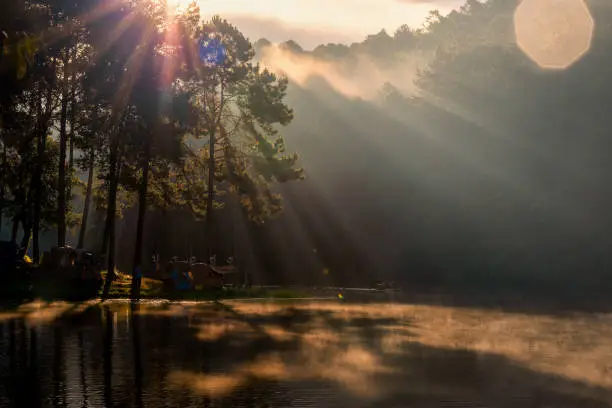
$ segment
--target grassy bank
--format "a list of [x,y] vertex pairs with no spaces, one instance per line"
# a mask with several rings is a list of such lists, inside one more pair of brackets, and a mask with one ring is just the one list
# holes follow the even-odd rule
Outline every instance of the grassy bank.
[[[312,295],[305,291],[283,288],[275,289],[253,288],[225,288],[217,290],[205,289],[196,286],[195,290],[189,291],[181,291],[165,292],[163,289],[163,283],[159,280],[148,278],[143,278],[141,284],[140,298],[145,299],[151,299],[160,298],[176,300],[215,300],[226,299],[259,298],[286,299],[310,297]],[[109,297],[114,299],[129,298],[131,289],[131,276],[123,273],[117,273],[117,276],[113,284],[109,293]],[[103,275],[104,279],[106,275],[104,271]]]
[[[196,300],[213,300],[253,298],[286,299],[309,297],[313,295],[307,291],[287,288],[268,289],[260,288],[224,288],[215,290],[198,287],[190,291],[165,291],[163,281],[144,277],[141,282],[140,298],[147,299]],[[23,282],[19,279],[9,285],[5,283],[0,289],[0,303],[20,302],[29,299],[40,299],[48,301],[61,300],[83,300],[102,295],[102,287],[96,294],[95,289],[88,294],[87,291],[59,281],[50,277],[40,277],[34,280],[24,280]],[[118,272],[109,292],[109,298],[116,299],[126,299],[130,298],[132,280],[130,275]],[[106,272],[102,272],[102,278],[106,279]]]

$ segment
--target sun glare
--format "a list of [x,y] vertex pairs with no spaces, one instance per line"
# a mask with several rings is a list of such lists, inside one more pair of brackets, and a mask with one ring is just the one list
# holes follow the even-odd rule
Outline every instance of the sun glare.
[[170,10],[174,12],[180,12],[186,9],[193,1],[194,0],[167,0],[167,4]]

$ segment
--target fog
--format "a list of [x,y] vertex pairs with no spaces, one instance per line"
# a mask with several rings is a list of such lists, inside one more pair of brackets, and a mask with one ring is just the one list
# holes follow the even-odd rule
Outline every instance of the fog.
[[310,80],[315,78],[326,81],[336,92],[349,99],[360,98],[372,101],[377,101],[384,86],[390,84],[406,95],[413,95],[419,92],[414,82],[420,69],[424,68],[432,57],[431,53],[422,53],[418,52],[396,55],[392,64],[387,64],[383,61],[377,61],[370,55],[363,53],[358,53],[351,59],[350,63],[345,60],[325,60],[304,52],[297,53],[287,49],[281,45],[269,45],[262,49],[259,57],[262,64],[273,72],[287,76],[293,84],[306,89]]

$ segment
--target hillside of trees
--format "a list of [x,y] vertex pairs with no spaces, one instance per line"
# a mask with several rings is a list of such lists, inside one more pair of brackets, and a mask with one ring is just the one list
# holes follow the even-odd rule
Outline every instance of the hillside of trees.
[[[351,76],[350,67],[359,67],[358,59],[368,52],[373,65],[392,74],[374,99],[343,95],[344,85],[333,82],[338,76],[325,71],[288,90],[288,100],[297,117],[287,130],[288,145],[298,151],[307,174],[305,182],[285,187],[285,206],[297,215],[284,226],[278,226],[275,234],[285,234],[281,242],[291,242],[301,235],[316,248],[327,247],[325,263],[346,282],[365,277],[395,279],[407,285],[510,287],[558,290],[594,289],[604,291],[612,273],[610,249],[612,165],[607,157],[611,147],[609,109],[612,92],[607,68],[612,59],[611,6],[604,1],[587,2],[596,25],[591,48],[582,58],[565,70],[543,70],[517,46],[512,18],[516,5],[506,1],[470,2],[459,11],[443,17],[434,12],[423,30],[400,29],[392,36],[383,32],[351,46],[327,45],[306,53],[293,43],[279,45],[289,52],[323,61],[340,61],[333,67],[359,86],[368,76]],[[400,91],[404,79],[394,65],[402,64],[414,54],[418,59],[431,54],[431,59],[414,73],[409,63],[404,75],[414,77],[415,90]],[[287,270],[297,270],[304,262],[295,260]],[[303,257],[314,258],[304,250]],[[261,40],[259,47],[270,46]]]
[[[32,235],[35,258],[45,245],[73,243],[107,254],[108,266],[130,271],[157,251],[162,258],[217,255],[219,263],[230,256],[259,283],[366,285],[377,279],[395,280],[407,285],[570,288],[603,289],[612,274],[611,244],[612,165],[607,156],[612,144],[608,110],[612,96],[608,67],[612,60],[612,6],[602,0],[587,1],[596,26],[590,50],[567,69],[542,69],[517,46],[513,20],[516,3],[501,0],[469,1],[447,17],[433,11],[422,28],[401,27],[391,35],[383,31],[353,45],[327,44],[306,52],[293,40],[276,46],[263,39],[251,43],[220,17],[200,23],[196,7],[170,20],[158,3],[113,9],[93,0],[87,8],[58,0],[34,2],[17,2],[0,19],[9,46],[44,32],[46,49],[35,48],[24,69],[20,60],[3,58],[2,129],[2,193],[3,236],[18,239]],[[206,47],[192,47],[206,33]],[[152,39],[141,45],[145,31]]]

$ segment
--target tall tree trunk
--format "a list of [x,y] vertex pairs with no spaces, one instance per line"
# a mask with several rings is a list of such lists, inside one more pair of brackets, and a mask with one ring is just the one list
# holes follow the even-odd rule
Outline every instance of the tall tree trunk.
[[21,241],[20,246],[20,257],[22,257],[26,254],[29,247],[32,236],[33,236],[32,225],[30,222],[24,221],[22,225],[23,225],[23,232],[24,234]]
[[142,260],[143,238],[144,229],[147,206],[147,200],[148,184],[150,165],[150,144],[147,145],[145,154],[143,158],[142,169],[142,176],[139,188],[139,195],[138,200],[139,204],[136,236],[134,252],[134,256],[132,274],[132,280],[131,295],[132,299],[138,299],[140,294],[140,287],[142,275]]
[[110,164],[109,177],[109,184],[108,199],[106,221],[106,228],[108,228],[108,241],[106,241],[108,252],[107,273],[102,298],[105,299],[108,297],[112,282],[115,278],[115,230],[116,204],[118,181],[119,176],[118,172],[119,166],[119,135],[114,135],[114,139],[111,148],[109,164]]
[[213,214],[215,175],[215,169],[216,165],[215,160],[216,128],[214,128],[210,131],[209,154],[208,185],[208,191],[206,211],[206,221],[208,256],[210,261],[215,253],[214,242],[214,234],[213,227],[214,225]]
[[[70,101],[70,115],[69,119],[70,123],[69,146],[68,171],[67,190],[67,200],[72,200],[72,190],[74,170],[74,144],[76,121],[76,91],[77,85],[75,71],[73,70]],[[77,52],[77,47],[73,48],[72,64],[75,64]]]
[[209,262],[214,255],[215,256],[217,250],[216,245],[215,220],[213,216],[214,201],[215,195],[215,176],[216,164],[215,151],[217,139],[216,137],[216,133],[219,128],[222,133],[220,135],[223,140],[223,127],[221,122],[224,110],[225,96],[225,85],[223,79],[220,80],[220,92],[218,110],[218,114],[213,125],[210,130],[209,151],[208,195],[206,217],[206,226],[208,237],[208,242]]
[[66,127],[67,123],[68,93],[67,76],[68,58],[67,53],[65,53],[64,60],[64,66],[62,90],[60,114],[59,152],[58,191],[57,214],[58,220],[57,233],[57,245],[62,248],[66,243],[66,179],[67,131]]
[[12,226],[11,241],[17,244],[17,237],[19,229],[19,225],[22,221],[25,216],[26,201],[25,184],[23,177],[23,171],[19,171],[17,178],[18,182],[14,194],[14,206],[20,205],[18,209],[13,217],[12,222],[13,222]]
[[[72,201],[72,193],[74,170],[74,140],[75,116],[74,111],[75,107],[74,96],[74,91],[72,94],[70,121],[70,132],[68,140],[69,141],[68,166],[66,182],[67,183],[66,190],[66,200],[65,198],[66,211],[67,212],[71,209]],[[65,237],[68,235],[65,231]],[[72,239],[66,238],[70,241]]]
[[32,204],[34,200],[32,196],[36,191],[36,182],[33,178],[31,182],[28,194],[24,194],[23,199],[21,203],[20,214],[19,218],[22,226],[23,234],[19,247],[20,247],[20,257],[26,254],[25,246],[29,244],[32,231],[32,226],[33,218],[36,214],[36,208],[32,208]]
[[3,224],[3,213],[4,209],[5,191],[5,182],[6,170],[7,152],[7,148],[6,143],[3,143],[2,161],[0,179],[0,233],[2,232]]
[[66,203],[67,211],[71,209],[72,199],[72,193],[74,170],[74,158],[76,118],[76,95],[77,87],[76,68],[77,48],[75,45],[72,50],[72,54],[71,69],[72,73],[71,78],[70,107],[70,111],[69,120],[70,124],[69,145],[68,172],[66,194]]
[[[47,129],[49,120],[52,112],[52,90],[50,86],[47,91],[46,101],[47,105],[45,109],[44,115],[39,115],[39,119],[37,131],[37,154],[38,162],[36,166],[36,171],[31,184],[31,192],[33,191],[34,198],[32,220],[31,224],[33,239],[33,258],[34,262],[38,263],[40,256],[39,234],[40,230],[41,212],[43,193],[42,189],[43,159],[45,154],[46,146]],[[42,111],[42,101],[39,101],[38,110]],[[28,218],[24,213],[24,219]]]
[[38,140],[38,155],[39,161],[37,173],[36,181],[33,186],[34,190],[34,203],[32,221],[32,225],[31,225],[33,237],[33,260],[37,263],[40,258],[40,248],[39,237],[42,200],[42,182],[41,178],[43,173],[42,168],[42,158],[44,154],[46,146],[46,132],[41,131]]
[[11,242],[16,243],[19,226],[20,220],[18,216],[14,216],[12,221],[11,240]]
[[[107,254],[110,242],[110,229],[111,225],[114,225],[109,218],[105,216],[105,222],[103,234],[102,247],[101,254]],[[119,161],[116,168],[116,174],[118,178],[121,173],[122,169],[121,168],[121,164]],[[108,207],[107,212],[108,214]]]
[[[103,235],[101,245],[101,254],[107,255],[108,253],[109,245],[110,227],[113,222],[108,216],[109,211],[108,204],[109,199],[107,196],[107,206],[105,218],[104,225]],[[115,163],[115,169],[113,174],[120,174],[120,170],[119,166]],[[108,182],[108,189],[110,189],[111,183],[110,173],[109,171]],[[113,161],[111,153],[111,157],[109,161]]]
[[95,151],[93,147],[90,152],[88,167],[88,177],[86,193],[84,205],[77,248],[82,249],[84,245],[90,208],[93,185],[95,166]]
[[[109,239],[110,224],[111,220],[107,218],[109,217],[105,217],[104,228],[102,236],[101,247],[100,253],[104,255],[105,257],[108,253]],[[107,208],[107,212],[108,214],[108,210]]]

